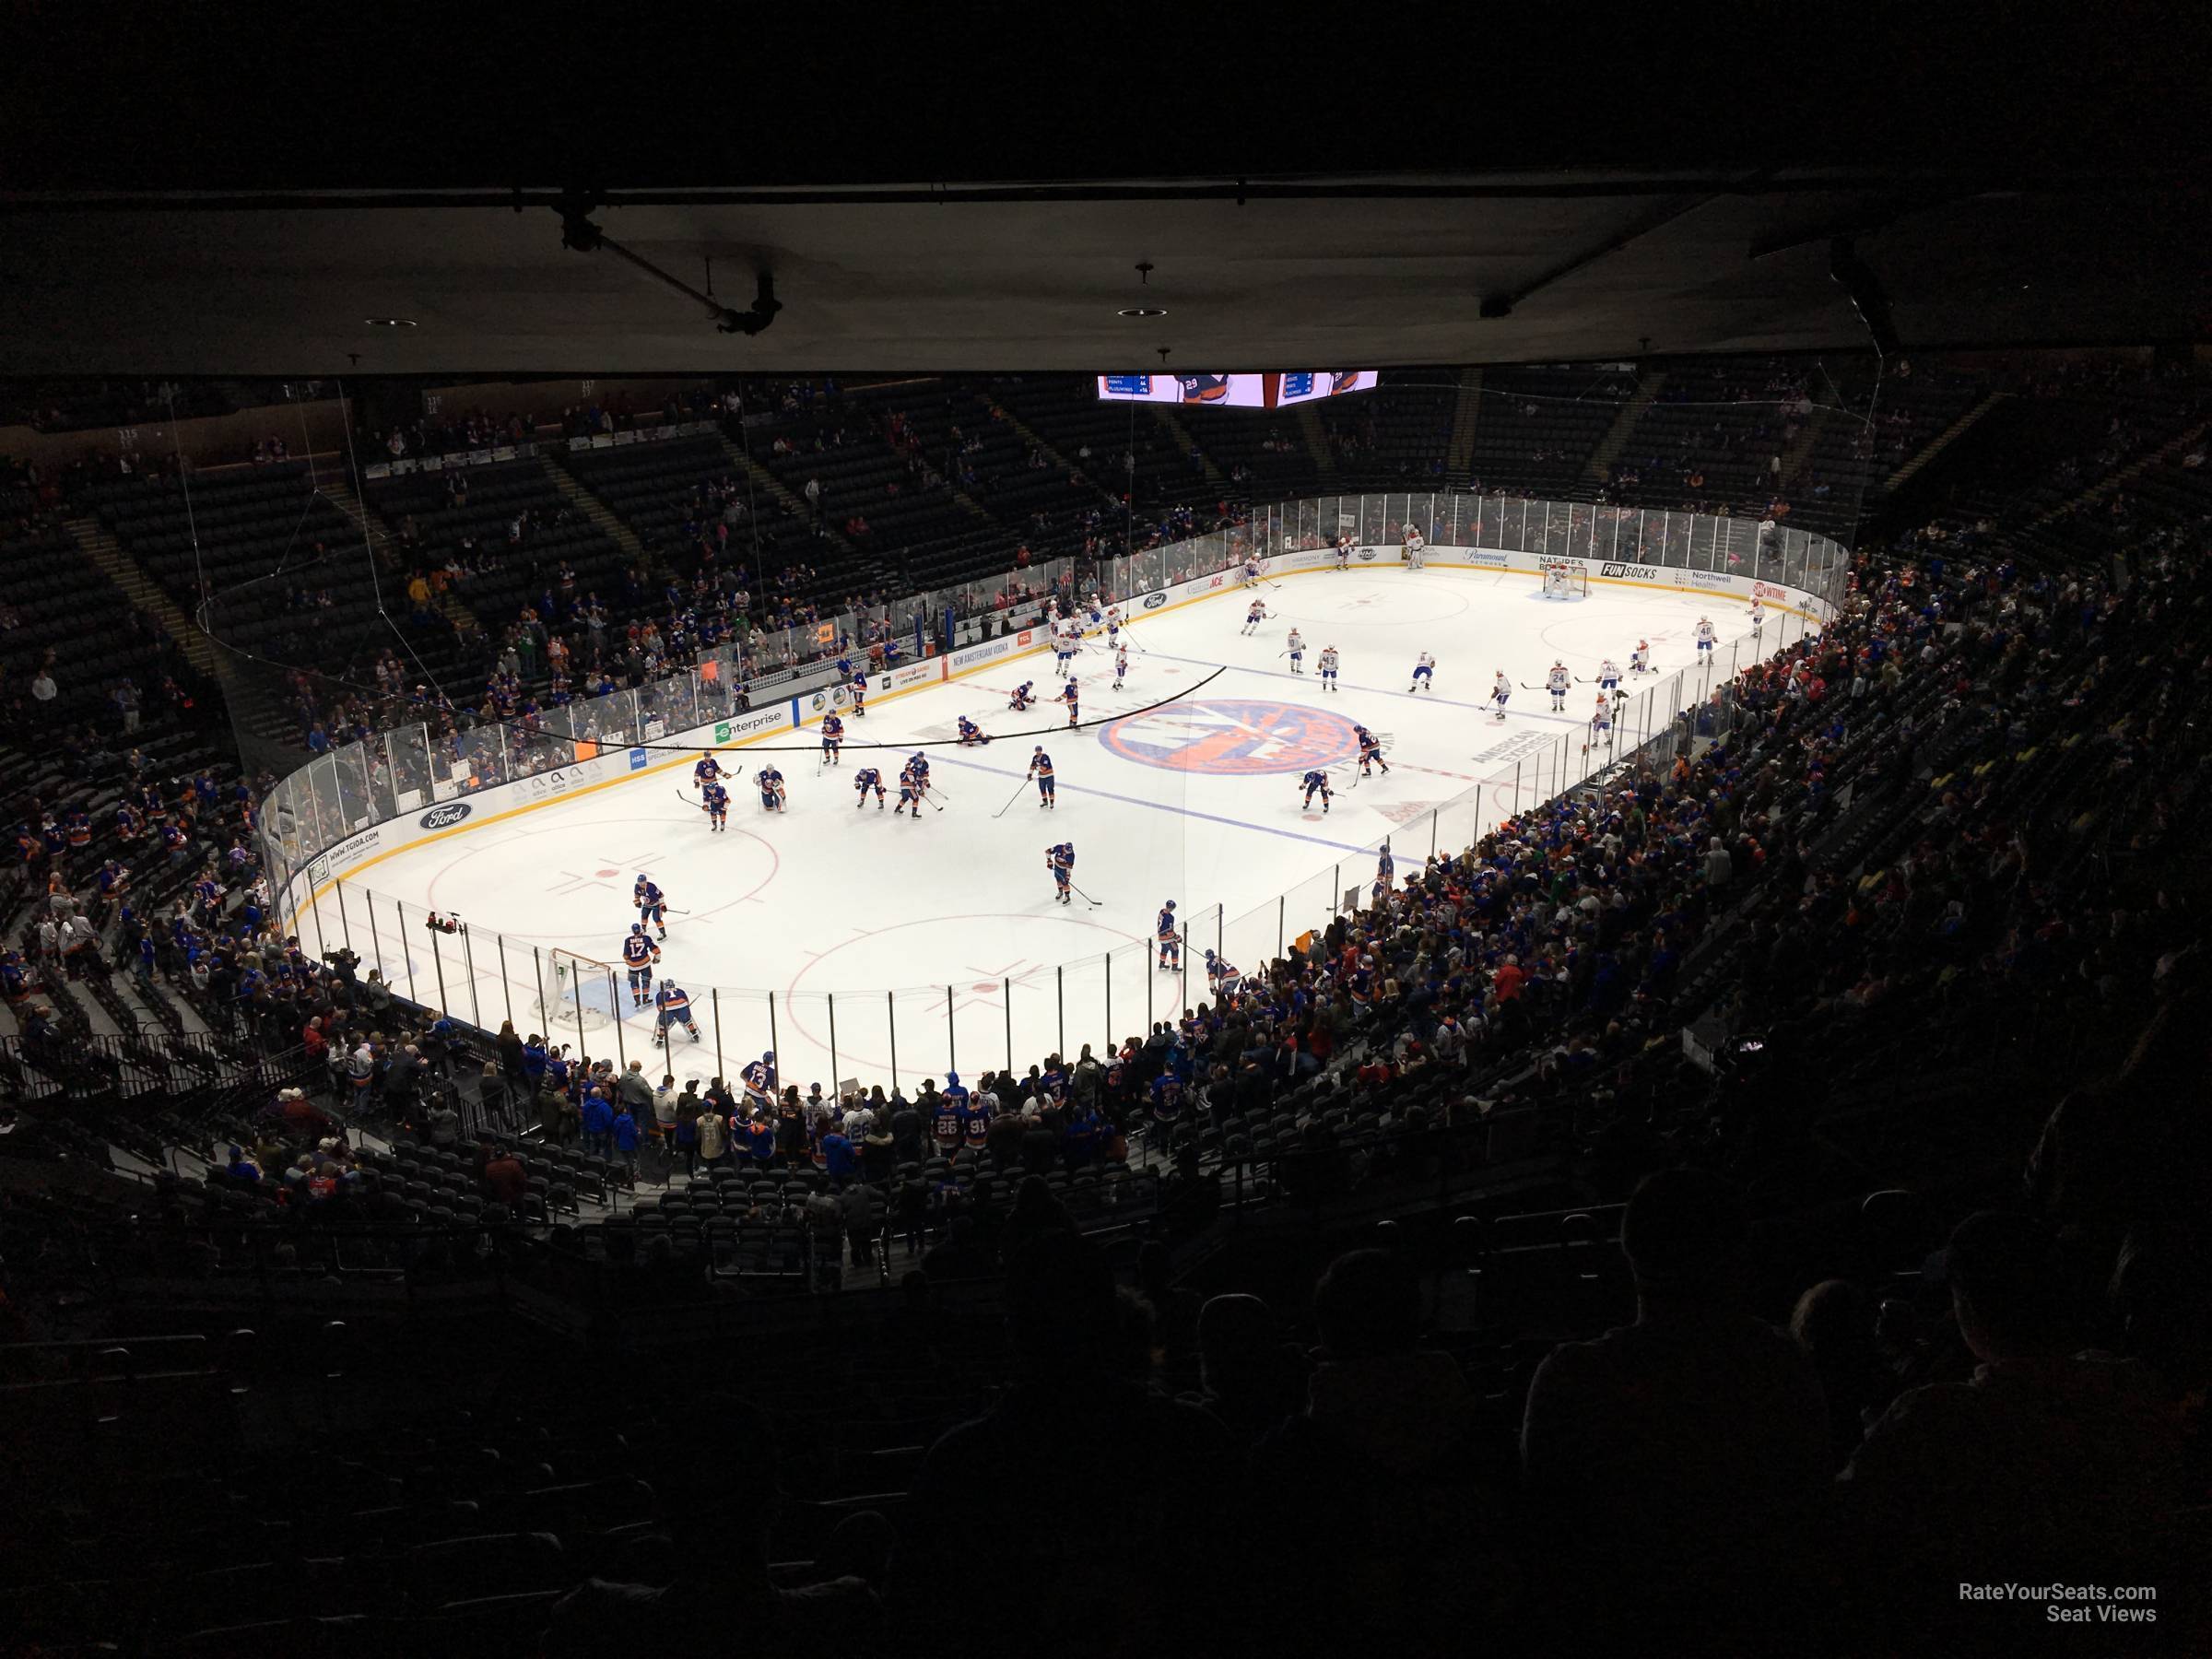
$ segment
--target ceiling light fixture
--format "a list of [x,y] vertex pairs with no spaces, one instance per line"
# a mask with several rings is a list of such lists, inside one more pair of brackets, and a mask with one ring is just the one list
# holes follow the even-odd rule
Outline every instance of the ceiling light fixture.
[[364,319],[365,325],[393,328],[412,328],[418,325],[415,320],[401,318],[372,318]]
[[1119,309],[1117,315],[1126,318],[1156,318],[1168,315],[1166,308],[1144,306]]

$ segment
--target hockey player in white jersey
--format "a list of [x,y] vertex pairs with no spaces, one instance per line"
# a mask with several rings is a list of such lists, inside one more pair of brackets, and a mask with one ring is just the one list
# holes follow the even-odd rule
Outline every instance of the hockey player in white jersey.
[[1436,659],[1431,653],[1424,651],[1419,653],[1412,676],[1412,682],[1408,692],[1432,690],[1432,676]]
[[1563,712],[1565,700],[1571,682],[1570,672],[1561,662],[1555,662],[1546,677],[1546,688],[1551,696],[1554,713]]
[[1647,641],[1640,639],[1630,655],[1630,674],[1648,674],[1653,672],[1650,648]]
[[1288,635],[1286,654],[1290,661],[1290,671],[1295,674],[1302,673],[1302,657],[1304,653],[1304,642],[1299,629],[1293,627]]
[[1716,643],[1716,629],[1709,618],[1700,616],[1694,631],[1696,649],[1701,656],[1713,651]]
[[1597,677],[1601,688],[1607,690],[1616,689],[1619,685],[1621,674],[1618,665],[1609,656],[1601,661]]
[[1128,667],[1128,647],[1124,641],[1113,648],[1113,677],[1112,683],[1112,689],[1118,690],[1123,688]]
[[1264,602],[1255,598],[1250,605],[1241,633],[1247,636],[1255,634],[1258,625],[1267,615]]
[[1493,719],[1501,724],[1507,717],[1507,705],[1510,700],[1512,682],[1501,668],[1495,674],[1491,697],[1495,706]]
[[1324,692],[1335,692],[1338,688],[1336,684],[1339,664],[1339,653],[1332,644],[1321,652],[1317,661]]
[[1755,596],[1751,603],[1748,618],[1752,632],[1757,636],[1763,629],[1766,614],[1762,600]]
[[1602,689],[1597,696],[1590,724],[1589,747],[1603,747],[1610,744],[1613,721],[1613,705],[1607,695]]
[[1422,570],[1427,545],[1419,531],[1409,526],[1406,530],[1403,548],[1404,560],[1407,568],[1413,570]]

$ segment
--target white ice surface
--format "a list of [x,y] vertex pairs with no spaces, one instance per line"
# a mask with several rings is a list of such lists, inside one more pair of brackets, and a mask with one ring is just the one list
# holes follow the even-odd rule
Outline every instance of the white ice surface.
[[[816,748],[736,748],[729,830],[717,836],[690,805],[688,768],[648,775],[388,857],[321,899],[310,926],[332,945],[342,935],[403,990],[484,1025],[543,1030],[533,952],[558,947],[617,962],[637,875],[650,872],[675,909],[658,971],[691,992],[704,1041],[676,1035],[673,1067],[679,1077],[730,1071],[774,1046],[785,1082],[891,1082],[894,1042],[900,1081],[993,1069],[1129,1034],[1204,998],[1202,947],[1249,968],[1330,914],[1330,893],[1373,879],[1375,845],[1392,835],[1401,874],[1419,865],[1435,836],[1454,848],[1512,811],[1548,794],[1562,756],[1574,776],[1595,687],[1577,684],[1559,715],[1535,685],[1556,657],[1586,680],[1608,653],[1624,668],[1637,637],[1648,638],[1658,674],[1630,688],[1668,697],[1677,669],[1699,689],[1691,629],[1703,614],[1719,629],[1718,671],[1752,655],[1746,604],[1726,596],[1596,586],[1586,600],[1544,601],[1531,575],[1437,568],[1302,572],[1260,591],[1274,614],[1252,638],[1240,634],[1248,596],[1233,591],[1137,621],[1124,690],[1095,641],[1078,661],[1086,722],[1186,696],[1128,723],[1068,732],[1056,704],[1010,713],[1006,695],[1023,678],[1055,691],[1049,654],[997,663],[980,675],[877,701],[848,728],[842,766],[818,771]],[[987,749],[930,748],[938,801],[916,824],[855,802],[852,773],[877,764],[896,805],[896,773],[912,740],[948,738],[963,712],[997,738]],[[1153,918],[1171,897],[1190,933],[1186,982],[1152,968]],[[1332,716],[1383,734],[1393,771],[1353,784],[1349,746]],[[1043,853],[1062,839],[1076,845],[1075,882],[1093,900],[1057,905]],[[1035,742],[1056,762],[1059,805],[1048,813],[1021,779]],[[1297,780],[1308,765],[1334,761],[1334,810],[1302,811]],[[658,1075],[649,1013],[626,1015],[618,1047]],[[762,812],[750,775],[771,758],[786,776],[788,811]],[[470,929],[466,944],[419,926],[426,907],[460,914]],[[1487,700],[1497,668],[1516,682],[1506,723],[1489,719]],[[1323,696],[1315,665],[1329,643],[1342,653],[1341,692]],[[559,1036],[593,1053],[617,1050],[612,1024]],[[1407,691],[1421,650],[1439,658],[1433,692]],[[1282,652],[1291,625],[1305,635],[1305,674],[1293,676]],[[1639,702],[1624,724],[1631,741],[1648,727]],[[1768,621],[1771,649],[1794,619]],[[772,741],[813,745],[812,729]]]

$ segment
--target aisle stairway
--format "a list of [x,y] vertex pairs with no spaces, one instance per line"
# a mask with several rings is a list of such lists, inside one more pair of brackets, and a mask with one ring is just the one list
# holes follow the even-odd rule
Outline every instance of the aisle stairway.
[[[344,480],[319,483],[320,492],[350,521],[365,529],[369,543],[384,568],[403,579],[406,571],[399,555],[397,538],[381,514],[362,501]],[[448,592],[437,595],[438,608],[451,622],[474,633],[478,628],[476,617],[455,594]]]
[[1992,392],[1981,399],[1922,449],[1904,462],[1883,484],[1883,496],[1892,495],[1904,484],[1982,419],[2008,393]]
[[1626,402],[1584,467],[1584,480],[1596,487],[1606,484],[1614,463],[1633,429],[1666,382],[1667,375],[1662,371],[1648,371],[1640,375],[1637,392]]
[[1483,371],[1478,365],[1462,368],[1446,457],[1446,477],[1454,488],[1471,483],[1472,461],[1482,395]]
[[539,461],[547,476],[559,492],[571,502],[585,518],[620,549],[628,559],[641,565],[649,563],[644,548],[636,535],[601,501],[548,455],[540,454]]
[[91,563],[140,610],[155,618],[179,645],[188,661],[202,674],[213,678],[218,673],[215,650],[191,618],[146,572],[101,523],[89,517],[66,520],[64,525]]

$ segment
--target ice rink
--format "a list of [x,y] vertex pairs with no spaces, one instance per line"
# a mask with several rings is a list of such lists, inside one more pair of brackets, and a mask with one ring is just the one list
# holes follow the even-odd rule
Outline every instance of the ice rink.
[[[1290,574],[1258,591],[1272,614],[1251,637],[1241,633],[1249,595],[1233,589],[1134,622],[1129,678],[1118,693],[1100,642],[1078,658],[1084,728],[1070,732],[1056,703],[1012,713],[1007,694],[1026,678],[1047,699],[1057,689],[1049,653],[1000,661],[971,677],[873,701],[865,718],[849,718],[842,766],[822,769],[812,728],[722,752],[737,767],[728,830],[713,835],[690,794],[689,767],[647,773],[387,856],[320,898],[311,924],[331,944],[342,936],[404,991],[481,1024],[547,1031],[585,1051],[653,1059],[653,1018],[613,991],[622,1020],[549,1021],[538,1001],[553,948],[617,963],[639,873],[650,873],[673,906],[658,973],[691,992],[704,1041],[674,1038],[677,1077],[729,1072],[774,1047],[785,1083],[891,1082],[976,1073],[1135,1032],[1206,997],[1202,948],[1250,968],[1331,914],[1332,895],[1373,880],[1376,846],[1389,835],[1403,872],[1590,771],[1582,747],[1596,687],[1577,683],[1559,714],[1537,686],[1556,657],[1583,681],[1647,638],[1656,674],[1634,681],[1619,744],[1631,745],[1702,688],[1691,632],[1702,614],[1719,629],[1716,673],[1754,655],[1746,604],[1729,595],[1595,584],[1585,599],[1544,600],[1532,575],[1485,569],[1358,569]],[[928,741],[936,802],[917,822],[893,816],[898,769],[915,741]],[[1154,969],[1153,920],[1171,898],[1188,933],[1183,978]],[[1355,782],[1353,721],[1383,736],[1391,772]],[[1074,843],[1079,899],[1056,904],[1044,853],[1061,840]],[[1044,811],[1023,773],[1038,743],[1056,763],[1058,805]],[[751,774],[771,759],[787,780],[788,810],[762,811]],[[1331,771],[1333,808],[1304,810],[1298,782],[1312,766]],[[871,763],[883,771],[891,803],[857,806],[852,774]],[[1330,643],[1342,653],[1341,690],[1324,695],[1315,663]],[[964,713],[996,739],[981,751],[947,744]],[[1515,682],[1507,720],[1490,719],[1488,700],[1496,669]],[[465,921],[467,938],[429,934],[420,922],[432,908]],[[1433,692],[1408,690],[1420,651],[1438,657]],[[1771,615],[1760,645],[1771,650],[1803,624]],[[1304,673],[1292,674],[1284,641],[1294,625],[1306,640]]]

